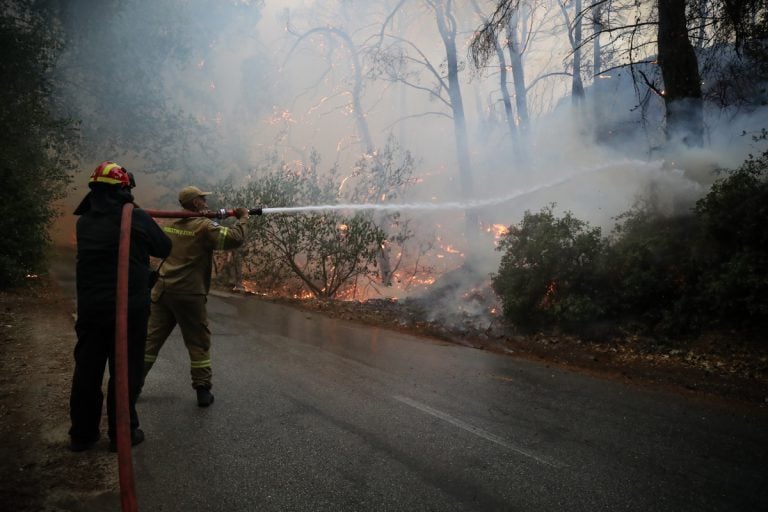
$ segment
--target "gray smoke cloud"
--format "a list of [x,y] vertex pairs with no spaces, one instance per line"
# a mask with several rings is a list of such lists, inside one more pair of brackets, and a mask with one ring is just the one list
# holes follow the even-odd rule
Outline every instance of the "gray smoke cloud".
[[[500,254],[495,249],[492,226],[518,224],[526,210],[536,211],[550,203],[608,231],[617,215],[625,211],[652,185],[660,202],[671,210],[689,207],[716,178],[715,169],[737,166],[754,147],[748,135],[766,126],[766,110],[727,111],[711,108],[706,111],[707,147],[698,149],[663,146],[663,103],[656,97],[641,109],[630,73],[621,70],[586,81],[586,102],[574,107],[568,95],[568,76],[540,81],[530,92],[531,127],[528,133],[511,136],[501,107],[497,72],[471,73],[467,66],[466,44],[481,20],[467,5],[456,11],[458,56],[464,67],[460,74],[474,187],[470,195],[459,184],[454,128],[434,74],[445,74],[445,50],[432,12],[417,4],[383,23],[397,2],[286,1],[282,2],[128,0],[121,2],[69,2],[63,13],[68,30],[77,34],[63,58],[59,96],[63,111],[83,121],[84,135],[91,143],[71,203],[79,199],[88,172],[107,157],[139,171],[138,201],[149,207],[175,207],[174,191],[158,176],[205,186],[224,178],[259,179],[251,173],[255,164],[274,152],[285,162],[306,162],[313,147],[321,154],[325,168],[335,164],[346,174],[366,150],[357,115],[361,114],[376,148],[382,147],[391,133],[416,159],[417,182],[401,202],[426,207],[401,208],[417,233],[411,247],[432,247],[429,255],[437,272],[448,272],[458,267],[470,251],[482,277],[497,271]],[[534,38],[525,68],[531,78],[564,65],[563,33]],[[467,246],[464,206],[476,210],[485,242]],[[380,288],[385,295],[406,296],[416,289]],[[354,61],[359,61],[362,81],[356,82]],[[431,71],[415,62],[424,58],[434,66]],[[410,85],[390,80],[394,72]],[[362,112],[354,110],[357,89]],[[385,58],[374,50],[390,49]],[[263,205],[276,208],[296,205]]]

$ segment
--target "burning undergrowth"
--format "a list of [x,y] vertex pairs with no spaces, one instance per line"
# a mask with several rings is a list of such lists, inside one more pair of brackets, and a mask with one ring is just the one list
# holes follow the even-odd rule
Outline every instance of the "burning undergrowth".
[[488,348],[488,343],[504,339],[508,330],[502,319],[486,311],[477,313],[479,304],[475,298],[470,299],[465,309],[437,311],[441,301],[435,301],[422,297],[399,300],[388,298],[374,298],[361,301],[354,301],[334,299],[323,299],[267,298],[267,300],[294,305],[303,309],[321,312],[331,317],[400,330],[414,334],[428,336],[477,348]]
[[322,312],[331,317],[384,326],[430,336],[453,342],[479,347],[491,340],[504,338],[512,329],[500,316],[498,300],[490,285],[490,277],[477,274],[465,266],[435,277],[428,287],[401,298],[380,295],[362,299],[355,299],[342,295],[335,298],[318,298],[308,293],[260,293],[247,281],[230,289],[234,292],[257,296],[266,300],[294,305],[304,309]]
[[426,323],[439,329],[445,329],[459,336],[501,336],[503,332],[502,326],[503,322],[499,314],[498,300],[491,287],[489,277],[480,275],[467,264],[442,275],[425,293],[404,300],[405,304],[420,313]]

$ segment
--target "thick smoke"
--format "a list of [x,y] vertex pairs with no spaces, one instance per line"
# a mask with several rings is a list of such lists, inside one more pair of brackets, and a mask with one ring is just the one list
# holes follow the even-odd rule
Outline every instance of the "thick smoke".
[[[753,148],[747,135],[765,127],[765,110],[742,113],[711,109],[705,111],[707,143],[703,150],[665,144],[663,102],[657,97],[641,102],[630,72],[619,69],[592,79],[585,74],[586,100],[575,105],[568,93],[569,77],[538,80],[530,92],[531,128],[510,134],[499,95],[498,69],[475,73],[462,66],[460,83],[467,128],[473,189],[469,193],[459,185],[455,133],[445,93],[435,76],[446,74],[445,51],[432,10],[420,4],[387,18],[397,2],[217,2],[202,0],[185,2],[130,0],[89,10],[85,2],[72,2],[63,10],[69,31],[79,34],[64,57],[60,83],[90,86],[61,88],[58,92],[70,115],[82,120],[90,151],[82,157],[82,173],[68,210],[84,191],[85,177],[100,160],[113,159],[138,172],[137,201],[146,207],[175,207],[173,185],[195,183],[205,187],[225,177],[243,181],[266,155],[276,154],[281,161],[306,163],[313,148],[322,156],[321,167],[338,166],[344,176],[367,149],[360,122],[366,125],[374,148],[382,148],[391,134],[416,158],[416,182],[402,203],[461,203],[504,201],[475,208],[481,243],[467,233],[466,212],[459,208],[437,212],[402,212],[417,233],[410,247],[433,247],[427,255],[438,272],[452,272],[470,256],[476,267],[468,283],[453,283],[455,299],[497,270],[500,254],[495,249],[493,226],[518,224],[526,210],[536,211],[554,202],[556,213],[567,211],[609,232],[618,216],[652,186],[660,205],[670,211],[686,210],[708,189],[720,168],[736,167]],[[570,58],[563,34],[543,29],[531,38],[525,64],[529,80],[563,68]],[[458,6],[457,57],[467,67],[467,41],[481,20],[469,6]],[[380,289],[384,295],[405,296],[413,291],[397,287]],[[68,241],[72,225],[62,220],[62,237]]]

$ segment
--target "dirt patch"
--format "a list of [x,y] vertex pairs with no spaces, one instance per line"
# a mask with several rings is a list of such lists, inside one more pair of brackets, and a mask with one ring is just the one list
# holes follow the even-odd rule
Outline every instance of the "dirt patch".
[[58,512],[84,510],[77,504],[105,493],[114,493],[118,488],[116,455],[108,452],[107,440],[103,440],[92,450],[82,453],[71,453],[68,448],[68,402],[73,365],[72,352],[75,342],[73,300],[64,297],[58,287],[47,279],[40,279],[27,288],[12,292],[0,292],[0,356],[4,364],[0,379],[0,436],[3,440],[0,468],[0,502],[5,510],[17,512],[32,511]]

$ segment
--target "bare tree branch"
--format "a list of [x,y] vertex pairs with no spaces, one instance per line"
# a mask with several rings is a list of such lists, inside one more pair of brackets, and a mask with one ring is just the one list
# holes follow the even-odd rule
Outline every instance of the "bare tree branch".
[[496,52],[495,47],[500,33],[499,30],[504,28],[513,14],[519,7],[520,0],[500,0],[493,14],[483,24],[475,33],[469,47],[469,51],[470,59],[475,68],[481,68]]
[[434,111],[429,111],[421,113],[405,116],[400,118],[386,126],[385,125],[385,129],[388,129],[403,121],[410,119],[424,117],[433,115],[438,116],[445,117],[449,119],[454,119],[451,115],[444,112]]

